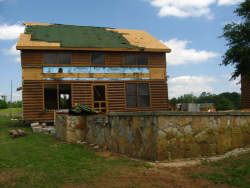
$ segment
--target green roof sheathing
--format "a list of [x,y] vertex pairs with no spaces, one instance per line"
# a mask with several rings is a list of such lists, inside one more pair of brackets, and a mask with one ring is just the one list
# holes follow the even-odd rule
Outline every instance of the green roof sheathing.
[[61,47],[84,48],[131,48],[144,49],[141,47],[135,46],[130,44],[128,40],[127,40],[119,33],[114,31],[110,31],[106,30],[108,28],[102,27],[81,26],[69,25],[54,24],[46,26],[40,25],[27,25],[25,30],[25,34],[31,34],[31,41],[41,41],[55,43],[60,43]]
[[200,103],[200,108],[209,108],[215,104],[213,103]]

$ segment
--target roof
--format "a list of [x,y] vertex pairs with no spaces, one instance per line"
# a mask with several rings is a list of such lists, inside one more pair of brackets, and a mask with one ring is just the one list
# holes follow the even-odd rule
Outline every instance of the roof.
[[81,26],[71,25],[53,24],[35,23],[24,23],[26,26],[24,34],[21,34],[18,42],[16,48],[19,50],[31,49],[62,50],[84,50],[107,51],[137,51],[160,52],[169,52],[172,50],[166,46],[158,40],[146,32],[147,31],[139,30],[118,29],[103,27]]
[[215,103],[200,103],[200,108],[211,108],[214,104]]

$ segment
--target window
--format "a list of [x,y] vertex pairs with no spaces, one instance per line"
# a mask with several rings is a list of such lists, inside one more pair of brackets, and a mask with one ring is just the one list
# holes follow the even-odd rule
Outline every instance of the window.
[[105,55],[103,54],[91,54],[91,64],[94,65],[104,65],[105,63]]
[[44,104],[46,109],[67,109],[71,108],[71,85],[69,84],[45,84],[44,87]]
[[124,55],[124,64],[127,65],[148,65],[148,56],[146,55]]
[[44,54],[44,64],[71,64],[71,54]]
[[126,89],[126,107],[129,108],[138,108],[149,107],[150,105],[149,85],[148,83],[137,83],[139,84],[133,83],[129,83],[131,84],[126,84],[125,91]]

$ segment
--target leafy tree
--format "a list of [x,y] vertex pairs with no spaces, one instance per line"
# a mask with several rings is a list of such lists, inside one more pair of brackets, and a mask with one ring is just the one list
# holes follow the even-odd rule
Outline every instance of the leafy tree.
[[6,109],[7,108],[7,104],[6,101],[0,99],[0,109]]
[[223,37],[228,41],[227,45],[229,48],[224,55],[223,58],[221,65],[234,65],[235,69],[235,70],[232,74],[232,75],[231,79],[235,79],[240,75],[244,76],[248,76],[250,79],[250,0],[245,0],[247,1],[242,2],[239,6],[234,12],[235,13],[241,18],[241,22],[237,23],[233,22],[226,25],[223,29],[223,35],[219,37]]
[[191,102],[198,103],[213,103],[217,106],[219,105],[222,99],[223,98],[224,98],[231,102],[232,106],[231,104],[230,109],[240,109],[240,105],[241,97],[239,93],[233,92],[232,93],[226,92],[222,93],[218,95],[204,92],[203,92],[197,97],[192,94],[185,94],[177,98],[173,98],[169,101],[174,105],[175,105],[179,103],[193,103]]
[[218,105],[217,106],[217,110],[231,110],[233,107],[233,103],[224,97],[222,98],[221,99]]

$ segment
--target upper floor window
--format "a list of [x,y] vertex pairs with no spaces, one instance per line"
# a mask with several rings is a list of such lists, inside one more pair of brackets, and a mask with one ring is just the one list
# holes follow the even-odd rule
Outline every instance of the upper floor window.
[[44,54],[44,64],[71,64],[71,54]]
[[148,65],[148,56],[146,55],[124,55],[124,64],[127,65]]
[[103,54],[91,54],[91,64],[94,65],[104,65],[105,63],[105,55]]

